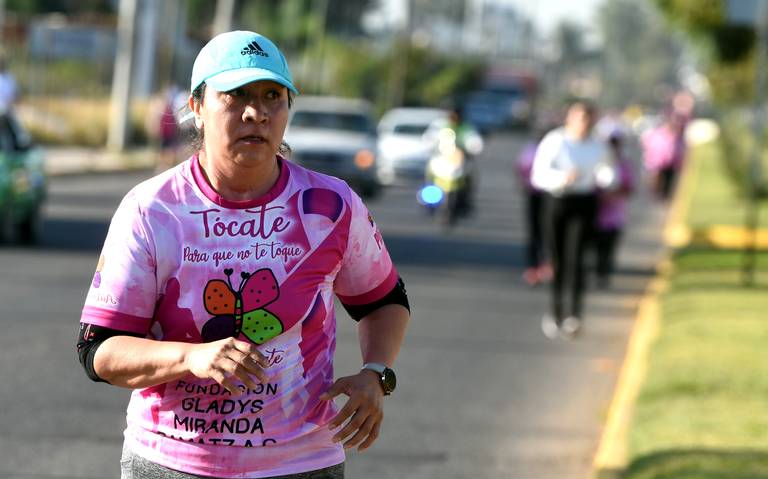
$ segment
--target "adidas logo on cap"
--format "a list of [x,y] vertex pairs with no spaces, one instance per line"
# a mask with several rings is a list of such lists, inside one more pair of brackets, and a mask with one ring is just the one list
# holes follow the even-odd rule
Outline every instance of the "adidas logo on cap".
[[256,41],[251,41],[246,47],[241,50],[241,55],[259,55],[265,57],[270,57],[260,46]]

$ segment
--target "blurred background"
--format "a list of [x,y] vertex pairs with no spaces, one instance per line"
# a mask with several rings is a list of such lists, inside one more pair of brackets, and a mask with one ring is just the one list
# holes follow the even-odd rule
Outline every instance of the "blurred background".
[[[106,145],[110,132],[109,104],[121,106],[128,95],[127,112],[112,112],[128,115],[126,139],[109,138],[116,147],[145,144],[152,138],[145,121],[151,99],[173,85],[186,89],[193,60],[200,47],[214,34],[238,27],[258,31],[275,40],[285,52],[302,93],[363,97],[374,103],[378,116],[391,107],[405,105],[438,106],[455,97],[495,88],[515,89],[522,104],[516,106],[519,122],[526,126],[570,96],[590,96],[607,107],[621,109],[633,104],[650,110],[661,107],[672,92],[683,86],[708,99],[711,93],[702,56],[683,49],[681,35],[667,28],[670,21],[686,22],[686,12],[658,1],[666,10],[666,19],[653,3],[584,1],[563,6],[560,2],[482,1],[446,0],[441,2],[368,0],[352,2],[329,0],[243,1],[69,1],[5,0],[0,5],[3,48],[9,71],[15,75],[21,90],[19,115],[36,140],[46,144]],[[736,38],[742,46],[725,46],[715,54],[748,70],[747,53],[754,38],[743,28],[726,29],[728,45]],[[729,81],[721,95],[726,96],[744,91]],[[711,28],[691,24],[690,29]]]
[[[364,197],[408,286],[414,318],[397,365],[399,389],[388,401],[382,436],[369,452],[348,454],[347,477],[392,478],[768,477],[768,366],[764,259],[768,243],[764,175],[768,1],[760,0],[209,0],[0,0],[0,345],[0,478],[117,478],[128,391],[89,382],[76,360],[75,345],[78,320],[110,218],[125,193],[134,185],[190,156],[184,113],[192,64],[199,49],[215,34],[234,29],[256,30],[274,40],[285,54],[300,93],[286,133],[292,160],[344,178]],[[539,328],[549,295],[547,264],[530,265],[531,235],[525,160],[545,132],[561,124],[566,101],[585,97],[598,105],[601,118],[595,133],[606,141],[619,133],[634,181],[611,282],[604,284],[590,275],[585,332],[577,341],[549,341]],[[472,207],[461,214],[443,216],[437,199],[424,193],[425,184],[438,182],[426,173],[451,111],[458,111],[475,134],[467,153],[475,164]],[[686,147],[670,196],[659,196],[646,137],[664,126],[672,113],[684,119],[678,140]],[[354,324],[340,312],[336,376],[356,372],[361,359]]]

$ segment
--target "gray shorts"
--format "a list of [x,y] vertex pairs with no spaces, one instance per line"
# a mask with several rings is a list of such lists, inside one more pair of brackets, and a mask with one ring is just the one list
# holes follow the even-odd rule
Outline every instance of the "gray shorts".
[[[133,453],[130,449],[124,446],[121,461],[121,479],[212,479],[209,477],[189,474],[173,470],[149,461],[146,459]],[[344,462],[337,465],[313,471],[281,476],[275,476],[266,479],[344,479]]]

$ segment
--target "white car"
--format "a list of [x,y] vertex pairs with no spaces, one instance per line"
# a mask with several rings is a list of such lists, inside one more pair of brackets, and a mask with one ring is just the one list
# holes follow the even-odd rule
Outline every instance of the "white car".
[[377,138],[372,106],[367,100],[332,97],[308,96],[298,96],[292,108],[285,139],[292,151],[289,157],[293,161],[310,169],[338,177],[346,181],[362,196],[374,196],[379,190],[381,185],[377,173],[377,160],[376,156]]
[[381,118],[378,127],[379,176],[383,184],[390,184],[401,181],[415,180],[422,181],[424,177],[425,169],[434,148],[434,143],[425,139],[424,135],[430,125],[437,120],[448,118],[448,111],[435,108],[403,107],[390,110]]

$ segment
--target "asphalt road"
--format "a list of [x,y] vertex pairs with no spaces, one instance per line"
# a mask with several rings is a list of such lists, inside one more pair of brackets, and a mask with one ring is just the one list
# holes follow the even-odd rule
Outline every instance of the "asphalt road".
[[[511,160],[521,146],[521,138],[508,135],[491,138],[480,164],[477,212],[448,235],[426,217],[415,201],[415,187],[394,187],[368,203],[408,288],[414,316],[397,366],[399,390],[387,400],[381,439],[367,452],[348,454],[348,478],[478,478],[585,479],[588,474],[640,295],[660,255],[658,236],[664,210],[641,197],[633,204],[632,223],[623,246],[619,273],[610,291],[589,293],[585,334],[574,342],[548,341],[541,333],[539,320],[546,306],[547,289],[527,287],[521,280],[524,232],[520,197],[512,175]],[[52,179],[43,240],[34,248],[2,247],[0,255],[0,479],[119,478],[119,459],[128,391],[88,381],[77,362],[74,346],[79,315],[111,214],[126,191],[150,173],[137,173],[60,176]],[[361,364],[354,323],[340,311],[336,376],[354,373]]]

